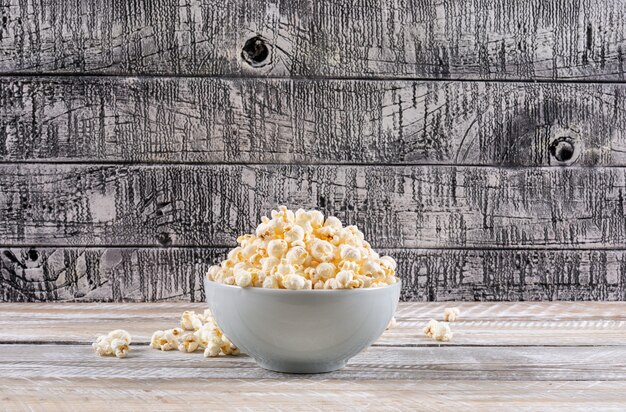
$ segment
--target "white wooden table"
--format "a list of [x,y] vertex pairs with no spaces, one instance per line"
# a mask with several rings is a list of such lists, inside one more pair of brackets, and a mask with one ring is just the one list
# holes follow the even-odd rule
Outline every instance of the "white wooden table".
[[[45,411],[64,410],[187,410],[191,408],[239,410],[456,410],[500,411],[505,410],[626,410],[626,303],[554,302],[550,303],[459,303],[462,319],[453,324],[454,340],[441,344],[424,336],[421,329],[430,318],[441,319],[444,307],[452,305],[440,303],[402,303],[397,314],[398,326],[384,334],[376,344],[350,361],[347,367],[334,373],[315,375],[288,375],[262,370],[247,356],[206,359],[199,353],[161,352],[148,347],[150,334],[155,330],[174,326],[183,310],[202,310],[205,305],[183,303],[133,304],[0,304],[0,409]],[[133,336],[132,352],[127,359],[101,358],[93,354],[90,345],[95,336],[117,328],[127,329]]]

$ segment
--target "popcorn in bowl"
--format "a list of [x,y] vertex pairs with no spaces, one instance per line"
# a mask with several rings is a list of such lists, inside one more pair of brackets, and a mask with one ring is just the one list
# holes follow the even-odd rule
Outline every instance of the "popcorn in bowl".
[[364,239],[363,233],[355,226],[344,226],[340,220],[333,216],[325,217],[321,212],[313,210],[307,211],[300,209],[294,212],[281,205],[278,211],[272,211],[270,219],[264,216],[254,234],[246,234],[237,238],[238,246],[229,252],[227,258],[218,265],[210,267],[207,273],[208,279],[215,282],[243,287],[255,287],[298,290],[371,288],[395,284],[398,280],[395,275],[396,263],[394,259],[388,256],[379,256]]

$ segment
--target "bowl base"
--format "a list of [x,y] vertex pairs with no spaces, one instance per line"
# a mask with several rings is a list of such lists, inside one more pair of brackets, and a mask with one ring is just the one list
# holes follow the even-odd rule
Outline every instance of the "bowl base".
[[335,371],[343,368],[347,363],[343,361],[323,363],[315,362],[274,362],[258,361],[257,359],[257,364],[263,368],[269,370],[282,373],[305,374],[325,373]]

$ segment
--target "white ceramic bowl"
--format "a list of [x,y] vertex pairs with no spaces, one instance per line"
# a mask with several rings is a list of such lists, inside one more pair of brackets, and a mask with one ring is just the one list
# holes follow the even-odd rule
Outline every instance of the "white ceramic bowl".
[[293,373],[317,373],[333,371],[342,368],[348,360],[373,343],[382,333],[395,312],[399,299],[401,287],[400,281],[393,285],[379,288],[340,290],[318,290],[296,291],[279,289],[247,288],[225,285],[205,279],[205,291],[208,304],[217,323],[227,337],[245,353],[253,357],[261,367],[275,371]]

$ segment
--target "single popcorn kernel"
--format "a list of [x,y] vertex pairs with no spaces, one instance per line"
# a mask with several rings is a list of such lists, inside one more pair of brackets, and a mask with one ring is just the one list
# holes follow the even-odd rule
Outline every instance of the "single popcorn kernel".
[[130,349],[131,337],[127,331],[119,329],[121,330],[114,330],[105,335],[100,335],[92,345],[92,347],[97,355],[102,356],[115,356],[119,358],[123,358],[126,357]]
[[452,339],[453,334],[448,324],[444,322],[439,322],[433,319],[432,318],[424,329],[423,329],[426,336],[430,337],[438,341],[448,341]]
[[154,332],[151,338],[151,341],[150,346],[155,349],[161,349],[161,345],[162,346],[165,333],[163,330],[159,330]]
[[295,274],[289,274],[284,277],[283,283],[286,289],[295,290],[312,289],[311,281],[306,279],[302,276]]
[[445,308],[443,317],[444,321],[449,322],[454,322],[459,316],[460,315],[460,311],[458,307],[454,307],[450,308]]
[[182,313],[180,324],[182,329],[187,330],[198,330],[202,325],[202,321],[194,311],[186,311]]
[[[365,240],[363,234],[356,226],[350,225],[345,227],[337,217],[331,216],[325,217],[320,211],[307,211],[300,209],[294,212],[282,206],[271,212],[271,218],[262,217],[261,222],[253,234],[245,234],[237,238],[238,246],[232,249],[225,260],[219,265],[211,266],[207,273],[207,278],[215,282],[243,287],[258,287],[279,289],[306,290],[368,288],[388,286],[397,282],[395,260],[388,256],[380,257]],[[194,325],[185,324],[185,329]]]
[[198,336],[193,333],[188,333],[183,336],[179,345],[178,346],[179,351],[189,353],[196,351],[199,347],[199,341]]
[[433,337],[433,333],[439,322],[433,319],[431,319],[428,323],[423,329],[424,332],[426,336],[431,337]]
[[122,358],[126,357],[129,350],[129,346],[128,342],[122,339],[113,339],[111,342],[111,348],[116,357],[121,358]]

